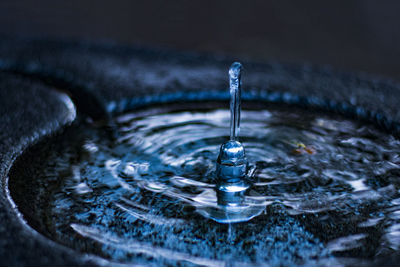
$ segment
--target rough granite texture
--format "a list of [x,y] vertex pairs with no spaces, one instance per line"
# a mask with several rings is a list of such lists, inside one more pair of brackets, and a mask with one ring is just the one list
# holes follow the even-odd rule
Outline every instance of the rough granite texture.
[[[95,44],[84,42],[30,40],[2,37],[0,44],[0,266],[60,266],[83,265],[106,265],[107,263],[96,257],[83,255],[57,244],[36,233],[21,221],[7,198],[7,174],[14,161],[25,149],[45,136],[56,132],[74,120],[75,110],[67,95],[59,91],[60,89],[69,93],[78,110],[95,118],[108,117],[110,111],[118,111],[130,105],[125,100],[140,96],[176,92],[206,92],[212,90],[224,90],[227,86],[227,69],[234,59],[211,56],[136,47],[128,47],[109,43]],[[245,69],[244,82],[245,90],[261,96],[268,92],[280,92],[282,102],[297,102],[293,95],[310,97],[309,104],[314,99],[326,99],[361,107],[373,112],[368,118],[382,119],[381,115],[396,123],[400,122],[400,111],[398,107],[400,100],[400,86],[397,82],[371,77],[365,74],[351,74],[335,71],[328,67],[319,67],[307,65],[288,65],[277,63],[257,63],[243,62]],[[385,261],[385,265],[395,265],[400,257],[395,256]],[[285,96],[285,91],[293,94]]]
[[36,142],[42,137],[57,131],[63,126],[75,120],[75,107],[67,96],[49,88],[40,83],[14,75],[0,73],[0,179],[0,266],[15,266],[32,265],[44,266],[56,263],[60,266],[66,266],[77,263],[77,259],[72,254],[70,250],[50,242],[23,224],[14,211],[6,196],[7,174],[14,160],[28,146]]

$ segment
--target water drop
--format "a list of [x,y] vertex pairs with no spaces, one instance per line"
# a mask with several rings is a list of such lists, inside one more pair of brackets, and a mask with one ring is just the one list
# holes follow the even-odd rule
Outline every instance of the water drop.
[[221,145],[220,152],[217,161],[217,175],[220,180],[228,182],[236,182],[245,178],[247,171],[247,160],[245,154],[245,150],[242,144],[238,141],[238,136],[240,124],[241,100],[241,74],[242,64],[236,62],[231,65],[229,72],[230,90],[231,99],[230,100],[230,112],[231,116],[230,121],[230,140]]
[[230,96],[230,140],[221,145],[219,155],[217,159],[217,163],[216,174],[218,179],[216,189],[217,201],[219,206],[217,209],[211,208],[201,209],[201,214],[220,223],[234,223],[247,221],[261,214],[265,207],[264,205],[258,206],[245,202],[245,194],[251,186],[248,180],[248,163],[246,158],[244,146],[238,140],[238,135],[240,128],[241,98],[241,75],[242,65],[238,62],[234,62],[231,66],[229,70]]

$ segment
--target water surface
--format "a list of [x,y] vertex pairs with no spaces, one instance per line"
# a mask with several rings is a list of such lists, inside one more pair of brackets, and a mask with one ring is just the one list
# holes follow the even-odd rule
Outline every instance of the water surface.
[[[117,116],[111,127],[97,122],[85,122],[68,130],[49,145],[42,144],[40,162],[25,180],[11,181],[11,193],[30,224],[50,238],[81,251],[100,255],[113,261],[151,265],[170,264],[221,266],[227,264],[268,264],[275,265],[330,264],[364,262],[396,253],[400,247],[400,142],[393,137],[369,125],[332,115],[286,107],[280,108],[258,104],[242,110],[241,133],[240,141],[244,144],[252,175],[253,186],[246,192],[244,200],[246,207],[260,209],[258,215],[246,222],[231,224],[221,224],[214,218],[225,211],[218,203],[216,191],[215,164],[220,145],[229,138],[229,111],[221,105],[182,104],[156,107]],[[29,203],[17,194],[17,190],[29,194]],[[25,190],[28,183],[37,190]]]

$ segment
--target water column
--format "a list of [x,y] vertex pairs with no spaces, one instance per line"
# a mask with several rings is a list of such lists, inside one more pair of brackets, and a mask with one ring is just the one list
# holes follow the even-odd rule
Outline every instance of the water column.
[[230,99],[230,112],[231,116],[230,121],[230,140],[221,145],[216,168],[217,180],[217,188],[218,204],[228,207],[237,207],[241,205],[245,191],[250,187],[246,179],[247,175],[248,164],[243,145],[238,140],[238,136],[240,128],[241,96],[241,76],[242,66],[239,62],[234,62],[229,69]]
[[240,128],[241,97],[241,76],[242,64],[236,62],[231,65],[229,70],[230,92],[231,97],[230,102],[230,112],[231,116],[230,121],[230,140],[221,145],[220,152],[217,161],[217,177],[224,182],[237,182],[245,178],[247,171],[247,160],[245,154],[245,150],[242,144],[238,140],[238,135]]

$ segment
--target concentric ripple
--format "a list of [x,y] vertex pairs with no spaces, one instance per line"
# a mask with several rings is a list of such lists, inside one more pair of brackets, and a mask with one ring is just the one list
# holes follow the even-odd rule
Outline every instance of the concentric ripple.
[[[33,172],[35,182],[21,179],[11,182],[11,193],[28,221],[41,232],[59,242],[85,252],[97,254],[114,261],[151,265],[170,264],[218,266],[228,264],[248,264],[297,265],[319,263],[331,264],[371,260],[398,252],[400,248],[400,142],[393,137],[371,126],[339,117],[287,107],[258,106],[243,110],[240,139],[244,145],[253,174],[253,184],[245,196],[246,206],[261,210],[250,221],[236,224],[220,224],[214,217],[225,210],[218,205],[214,172],[219,146],[228,139],[229,115],[228,110],[191,104],[154,107],[138,112],[131,112],[116,117],[112,128],[87,123],[69,130],[52,143],[41,148],[44,156]],[[28,182],[35,188],[28,204],[21,195]]]

